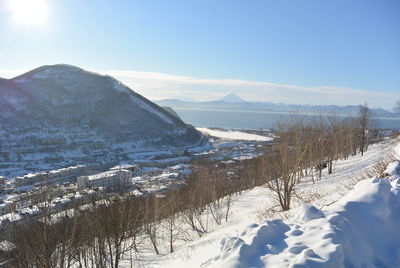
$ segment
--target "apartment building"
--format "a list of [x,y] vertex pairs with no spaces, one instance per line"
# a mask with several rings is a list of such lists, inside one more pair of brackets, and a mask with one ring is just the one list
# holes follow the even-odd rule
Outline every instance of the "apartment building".
[[102,187],[106,188],[110,190],[116,190],[126,188],[132,186],[132,172],[128,170],[120,169],[122,170],[114,170],[101,173],[95,175],[87,176],[82,176],[78,177],[77,182],[77,189],[80,190],[90,187]]

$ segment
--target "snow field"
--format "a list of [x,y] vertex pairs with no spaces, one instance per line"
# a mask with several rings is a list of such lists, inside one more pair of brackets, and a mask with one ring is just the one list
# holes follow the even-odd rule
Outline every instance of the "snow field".
[[[261,225],[249,225],[240,236],[222,239],[220,253],[202,264],[202,267],[372,267],[397,267],[400,262],[400,233],[398,229],[400,222],[400,174],[398,168],[396,174],[383,179],[373,178],[360,181],[355,188],[337,202],[321,211],[313,206],[303,205],[294,223],[288,224],[279,219],[268,221]],[[395,165],[400,166],[398,160]]]
[[254,134],[250,134],[245,132],[229,130],[217,130],[206,128],[204,128],[198,127],[197,130],[211,136],[223,139],[232,140],[236,140],[257,141],[269,141],[273,140],[273,138]]
[[[372,267],[380,263],[393,264],[397,257],[389,258],[380,251],[376,255],[362,236],[373,230],[357,230],[363,221],[375,228],[380,227],[374,221],[382,222],[386,218],[372,217],[376,211],[380,211],[390,203],[377,201],[398,198],[393,187],[399,183],[395,178],[390,179],[390,184],[376,178],[362,181],[353,191],[353,186],[364,176],[365,172],[373,170],[374,165],[385,155],[393,150],[392,145],[388,142],[372,145],[363,157],[357,156],[335,162],[333,175],[323,174],[323,178],[313,184],[309,176],[296,190],[297,194],[315,206],[307,205],[300,199],[294,200],[293,209],[285,213],[279,212],[264,213],[266,209],[273,208],[276,204],[273,193],[264,187],[258,187],[233,197],[229,221],[223,224],[210,226],[208,233],[199,238],[192,234],[193,241],[176,241],[176,252],[168,254],[165,248],[158,257],[150,250],[141,253],[137,264],[141,267],[284,267],[348,267],[346,261],[353,261],[356,266],[364,260],[365,267]],[[388,236],[390,227],[377,234],[375,238]],[[370,204],[368,200],[377,200],[374,211],[369,211]],[[394,244],[389,241],[389,252],[397,252]],[[400,145],[394,148],[400,158]],[[343,204],[339,202],[333,203],[340,198],[347,201]],[[354,218],[360,222],[348,221]],[[348,205],[357,202],[361,205]],[[350,236],[353,232],[357,233],[354,237]],[[130,267],[127,261],[124,267]],[[187,227],[187,234],[192,231]],[[206,211],[203,216],[208,218]],[[355,196],[360,199],[350,199]],[[360,215],[356,211],[363,211]],[[354,261],[359,258],[359,262]]]

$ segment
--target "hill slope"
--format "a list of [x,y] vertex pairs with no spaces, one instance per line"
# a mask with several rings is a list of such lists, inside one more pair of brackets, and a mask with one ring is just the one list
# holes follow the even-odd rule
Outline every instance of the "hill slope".
[[[400,248],[398,227],[399,223],[400,187],[400,161],[393,161],[383,173],[386,177],[382,179],[372,178],[361,181],[352,189],[357,177],[361,178],[364,172],[376,172],[375,165],[383,160],[386,154],[391,153],[400,160],[400,146],[388,141],[372,145],[364,156],[353,156],[345,160],[339,160],[335,165],[333,174],[328,174],[327,169],[323,173],[323,178],[313,184],[310,177],[298,186],[297,192],[304,200],[308,200],[312,206],[305,204],[303,200],[298,200],[290,211],[264,214],[267,208],[274,208],[276,203],[272,192],[266,187],[257,187],[234,197],[229,207],[230,215],[228,221],[211,227],[209,232],[190,242],[183,242],[174,253],[162,255],[150,255],[143,260],[145,267],[351,267],[397,267],[400,257],[398,253]],[[162,251],[168,252],[167,242]],[[208,214],[204,212],[203,219],[207,220]]]
[[3,141],[3,151],[7,149],[9,144],[16,144],[22,146],[25,142],[27,146],[37,143],[50,143],[60,141],[64,144],[70,144],[100,142],[110,144],[126,142],[131,142],[136,149],[158,149],[162,147],[182,148],[195,145],[203,138],[200,133],[179,119],[111,77],[89,72],[74,66],[66,65],[55,65],[51,66],[43,66],[12,79],[0,79],[0,136]]

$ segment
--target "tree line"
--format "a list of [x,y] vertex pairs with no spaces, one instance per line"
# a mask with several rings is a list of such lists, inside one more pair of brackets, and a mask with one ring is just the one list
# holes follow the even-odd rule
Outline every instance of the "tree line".
[[313,183],[322,178],[322,170],[326,168],[329,175],[333,173],[333,163],[338,160],[342,159],[346,159],[359,153],[362,156],[368,147],[372,137],[370,129],[372,124],[371,114],[367,106],[361,106],[359,114],[359,117],[353,117],[341,118],[335,115],[308,116],[297,114],[293,114],[289,120],[277,122],[276,137],[273,144],[272,152],[263,157],[263,163],[262,167],[268,188],[274,192],[282,210],[289,210],[296,187],[306,176],[310,177]]

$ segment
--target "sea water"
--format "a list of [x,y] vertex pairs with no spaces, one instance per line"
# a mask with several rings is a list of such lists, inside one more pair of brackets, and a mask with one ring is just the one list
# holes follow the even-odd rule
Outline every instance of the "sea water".
[[[290,113],[272,112],[261,111],[229,110],[205,109],[198,109],[176,108],[174,109],[182,119],[184,121],[189,124],[199,127],[217,127],[224,128],[247,129],[273,128],[278,120],[283,120],[287,119],[291,116]],[[380,128],[393,128],[400,129],[400,118],[373,118],[374,124]]]

